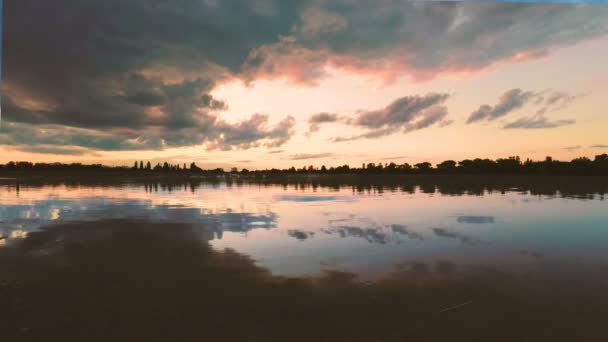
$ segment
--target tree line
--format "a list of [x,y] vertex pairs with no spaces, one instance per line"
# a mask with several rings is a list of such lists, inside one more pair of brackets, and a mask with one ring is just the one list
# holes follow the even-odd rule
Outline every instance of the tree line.
[[120,166],[109,166],[101,164],[63,163],[35,163],[23,161],[15,162],[11,161],[3,165],[0,163],[0,170],[11,171],[72,171],[132,171],[169,172],[185,171],[192,172],[215,171],[217,170],[204,170],[196,165],[196,163],[185,164],[171,164],[167,162],[157,164],[153,167],[151,162],[136,161],[132,167]]
[[536,161],[529,159],[523,161],[517,156],[507,158],[491,159],[467,159],[459,161],[447,160],[435,165],[428,162],[423,162],[414,164],[389,162],[385,163],[364,163],[359,167],[353,167],[346,165],[327,167],[323,165],[319,167],[312,165],[297,168],[293,166],[286,169],[268,169],[251,171],[247,169],[232,168],[229,172],[220,168],[204,170],[194,163],[186,164],[157,163],[153,166],[151,162],[137,161],[131,167],[119,166],[112,167],[99,164],[86,164],[74,163],[70,164],[54,163],[10,162],[0,166],[0,171],[34,171],[57,170],[89,171],[114,170],[136,172],[192,173],[231,174],[371,174],[569,174],[592,175],[608,175],[608,154],[596,155],[593,160],[586,157],[581,157],[568,161],[561,161],[548,157],[540,161]]
[[365,174],[595,174],[608,175],[608,154],[597,155],[593,160],[586,157],[577,158],[570,161],[561,161],[555,160],[550,156],[541,161],[536,161],[529,159],[523,161],[518,157],[500,158],[495,160],[478,158],[474,159],[466,159],[461,161],[447,160],[433,166],[430,162],[423,162],[414,164],[389,162],[385,163],[364,163],[359,168],[346,165],[335,167],[316,167],[312,165],[299,168],[293,167],[281,170],[275,169],[262,171],[262,172],[291,173]]
[[150,160],[144,165],[144,161],[135,161],[133,166],[130,168],[133,170],[137,170],[144,171],[142,170],[151,171],[190,171],[199,172],[204,170],[199,167],[193,162],[188,167],[185,162],[182,167],[180,164],[171,164],[165,161],[162,165],[158,162],[153,168]]

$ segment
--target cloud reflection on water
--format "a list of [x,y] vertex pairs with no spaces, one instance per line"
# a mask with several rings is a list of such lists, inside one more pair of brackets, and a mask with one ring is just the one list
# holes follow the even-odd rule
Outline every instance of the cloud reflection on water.
[[271,229],[277,226],[275,213],[269,212],[262,214],[235,212],[229,208],[219,212],[201,208],[193,208],[180,205],[162,205],[143,200],[115,199],[95,197],[76,200],[51,199],[44,201],[35,201],[28,205],[8,205],[0,207],[0,220],[3,224],[0,233],[4,230],[6,235],[13,239],[25,235],[29,231],[34,231],[42,226],[57,222],[92,222],[104,219],[127,219],[148,220],[154,222],[164,222],[192,224],[205,227],[203,234],[209,239],[222,239],[224,232],[245,233],[254,229]]
[[496,219],[492,216],[474,216],[465,215],[457,217],[457,222],[461,223],[472,224],[487,224],[494,223]]

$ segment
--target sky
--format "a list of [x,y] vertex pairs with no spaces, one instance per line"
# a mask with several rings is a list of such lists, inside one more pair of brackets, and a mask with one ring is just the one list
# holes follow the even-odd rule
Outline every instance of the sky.
[[608,95],[608,4],[557,3],[364,0],[221,0],[118,0],[56,1],[10,0],[3,5],[2,118],[0,129],[0,163],[16,160],[98,163],[129,166],[136,160],[196,163],[204,168],[231,167],[254,169],[311,165],[358,165],[369,162],[439,162],[449,159],[519,157],[543,160],[545,156],[564,159],[608,153],[608,117],[605,106]]

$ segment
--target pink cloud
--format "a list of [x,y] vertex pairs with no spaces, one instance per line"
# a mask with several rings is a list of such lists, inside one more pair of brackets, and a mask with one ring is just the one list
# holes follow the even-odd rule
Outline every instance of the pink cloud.
[[396,81],[399,77],[408,76],[414,82],[428,82],[441,75],[448,75],[471,76],[488,70],[498,63],[523,63],[549,57],[549,52],[544,49],[518,51],[509,56],[490,64],[479,65],[467,64],[455,58],[446,56],[444,63],[434,66],[424,67],[416,66],[412,61],[417,57],[404,49],[395,49],[380,57],[363,57],[351,54],[333,52],[327,49],[311,49],[299,44],[296,38],[292,36],[280,37],[278,42],[260,47],[251,52],[243,68],[246,81],[251,82],[258,79],[283,79],[300,86],[307,87],[315,87],[330,74],[326,71],[330,68],[348,73],[384,85],[388,85]]

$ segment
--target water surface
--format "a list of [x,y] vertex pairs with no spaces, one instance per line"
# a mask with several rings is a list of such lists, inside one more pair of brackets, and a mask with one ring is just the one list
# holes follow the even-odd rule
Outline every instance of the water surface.
[[201,184],[195,190],[188,186],[137,185],[96,187],[63,185],[34,187],[5,185],[0,192],[0,235],[6,237],[1,244],[7,244],[45,226],[70,222],[90,222],[102,219],[144,220],[157,223],[186,223],[198,230],[201,238],[209,241],[218,250],[229,248],[252,257],[260,265],[268,268],[275,274],[297,276],[318,274],[325,270],[349,271],[365,276],[388,271],[395,266],[414,261],[448,260],[459,265],[490,265],[494,267],[538,266],[560,263],[608,264],[608,255],[605,246],[608,241],[608,205],[601,194],[589,194],[584,197],[565,197],[558,193],[551,195],[538,195],[525,191],[498,192],[486,191],[473,195],[443,194],[416,186],[412,188],[391,190],[373,188],[366,190],[343,187],[337,188],[248,184],[234,185],[220,184]]
[[[497,190],[490,187],[453,191],[427,184],[390,187],[361,185],[315,186],[308,184],[265,184],[221,182],[192,184],[72,185],[34,185],[6,183],[0,188],[0,279],[0,296],[12,304],[1,314],[15,336],[31,337],[70,332],[74,338],[89,338],[92,331],[104,332],[97,336],[133,334],[133,338],[160,338],[159,331],[142,327],[160,323],[181,330],[184,338],[200,335],[201,319],[226,328],[211,335],[223,340],[243,340],[244,336],[275,339],[302,337],[302,341],[327,336],[347,340],[401,340],[405,336],[417,336],[417,340],[449,337],[453,340],[554,340],[578,338],[602,340],[601,320],[608,306],[608,204],[604,199],[604,189],[579,191],[535,191],[523,186]],[[433,331],[432,325],[439,322],[453,329],[455,336]],[[248,333],[226,332],[231,329],[229,319]],[[502,332],[504,321],[514,326],[508,333]],[[561,323],[553,332],[544,330]]]

